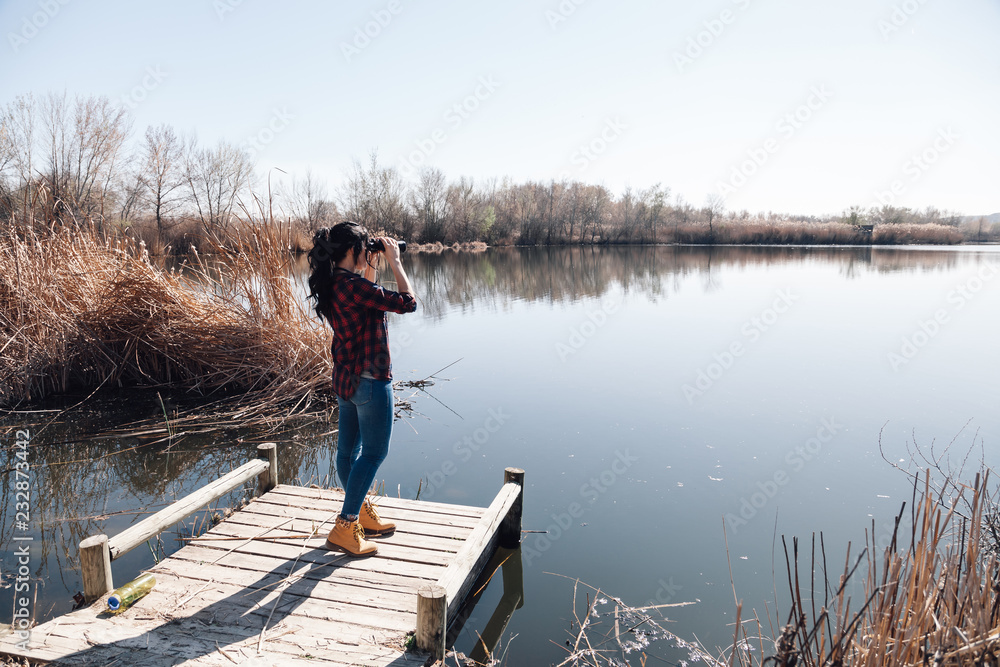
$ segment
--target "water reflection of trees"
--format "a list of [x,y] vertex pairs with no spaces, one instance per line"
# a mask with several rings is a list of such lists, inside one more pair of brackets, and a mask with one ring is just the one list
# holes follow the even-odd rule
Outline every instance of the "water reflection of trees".
[[665,295],[687,277],[701,278],[704,289],[711,290],[718,271],[787,264],[808,263],[835,266],[848,280],[870,273],[950,270],[962,263],[978,264],[987,258],[983,254],[899,248],[837,247],[571,246],[561,247],[495,248],[482,253],[448,252],[439,254],[417,253],[407,258],[407,268],[417,287],[425,315],[439,319],[450,310],[465,310],[475,307],[505,309],[518,300],[554,303],[604,296],[610,289],[637,290],[655,299]]
[[[159,400],[140,391],[100,398],[62,415],[55,411],[8,415],[0,421],[0,433],[5,435],[0,452],[0,487],[7,502],[0,505],[0,543],[9,556],[18,530],[14,515],[16,486],[14,432],[25,428],[31,433],[29,456],[31,491],[29,531],[33,534],[32,555],[39,576],[61,582],[64,592],[79,589],[78,542],[89,536],[103,533],[114,534],[255,457],[257,441],[279,440],[279,472],[282,482],[325,479],[327,471],[319,471],[319,458],[326,440],[315,436],[329,429],[329,424],[310,424],[299,434],[276,432],[263,433],[248,429],[181,434],[165,440],[162,432],[143,435],[99,437],[137,419],[154,417],[160,408]],[[256,490],[253,481],[212,503],[215,508],[231,507]],[[194,525],[209,526],[203,511],[174,532],[188,535]],[[180,546],[175,536],[163,535],[163,553],[170,554]],[[63,599],[63,592],[55,589],[39,595],[51,601]],[[152,553],[138,554],[145,564],[152,563]],[[298,446],[293,439],[311,444]]]

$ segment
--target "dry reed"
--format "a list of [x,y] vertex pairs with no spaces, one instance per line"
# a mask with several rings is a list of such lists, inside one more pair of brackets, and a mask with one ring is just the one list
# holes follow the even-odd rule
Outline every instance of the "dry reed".
[[878,245],[911,244],[957,244],[963,242],[963,235],[960,229],[940,224],[906,224],[876,225],[872,234],[866,235],[852,225],[836,222],[800,222],[780,220],[769,222],[762,221],[728,222],[716,224],[712,230],[702,223],[682,225],[670,229],[673,243],[752,245],[862,245],[870,243]]
[[[988,493],[989,471],[977,475],[971,487],[948,480],[942,485],[932,485],[930,469],[914,481],[912,509],[907,512],[905,503],[896,519],[887,546],[880,549],[873,529],[861,554],[852,560],[849,544],[843,570],[835,582],[830,583],[825,545],[814,538],[809,555],[803,560],[798,539],[784,545],[791,607],[786,624],[767,640],[760,619],[755,615],[744,617],[741,603],[737,605],[732,644],[714,656],[697,643],[680,639],[647,613],[656,607],[633,607],[597,589],[575,580],[572,623],[562,664],[617,667],[652,664],[647,647],[672,645],[687,654],[687,660],[715,667],[816,667],[824,666],[885,667],[997,665],[1000,654],[1000,526],[996,494]],[[578,587],[589,588],[583,614],[578,611]],[[942,488],[954,491],[946,501]]]
[[[799,543],[794,540],[791,554],[785,546],[791,609],[787,621],[775,641],[775,653],[763,661],[778,667],[833,665],[849,665],[853,667],[996,665],[1000,642],[1000,589],[997,556],[989,538],[995,541],[996,505],[987,491],[989,472],[977,476],[972,486],[964,488],[944,507],[940,493],[932,487],[928,471],[921,483],[915,482],[912,508],[908,517],[902,509],[896,519],[889,545],[879,552],[874,529],[862,554],[852,564],[849,557],[836,585],[828,584],[825,547],[821,543],[818,552],[814,541],[808,561],[800,564]],[[750,666],[760,660],[747,650],[735,650],[735,664]],[[854,576],[863,578],[862,598],[853,600],[848,592]],[[750,637],[741,626],[742,639],[736,645],[747,647],[760,637]],[[819,588],[813,585],[819,570],[823,570]]]
[[0,405],[12,405],[58,393],[116,386],[168,387],[204,397],[238,396],[244,423],[255,417],[304,412],[327,403],[331,365],[328,350],[330,335],[319,320],[311,316],[290,275],[291,253],[279,225],[246,225],[230,250],[218,256],[211,267],[196,254],[189,270],[167,270],[153,265],[143,243],[126,238],[103,239],[91,228],[77,226],[40,231],[10,226],[0,243]]

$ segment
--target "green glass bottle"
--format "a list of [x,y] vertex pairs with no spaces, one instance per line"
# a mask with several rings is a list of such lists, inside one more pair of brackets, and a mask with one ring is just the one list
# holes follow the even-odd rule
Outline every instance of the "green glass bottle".
[[109,597],[107,603],[109,610],[116,613],[123,611],[149,592],[155,585],[155,579],[152,574],[146,573],[115,590]]

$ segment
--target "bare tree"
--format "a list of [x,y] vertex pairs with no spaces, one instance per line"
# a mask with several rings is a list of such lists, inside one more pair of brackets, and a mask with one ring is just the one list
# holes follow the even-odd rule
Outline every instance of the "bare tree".
[[123,222],[130,222],[135,220],[143,205],[146,186],[141,171],[134,168],[126,169],[117,187],[118,219]]
[[581,236],[586,235],[589,231],[590,243],[595,243],[598,238],[602,236],[602,228],[605,218],[606,210],[610,203],[610,194],[604,186],[586,185],[583,189],[583,198]]
[[328,199],[326,188],[322,182],[314,175],[311,169],[307,169],[304,178],[300,179],[293,178],[291,201],[293,215],[298,219],[304,222],[310,230],[315,230],[330,223],[336,217],[336,206]]
[[842,222],[856,227],[864,224],[866,217],[865,211],[859,205],[852,205],[844,215],[842,218]]
[[424,242],[439,242],[445,239],[445,221],[448,216],[445,176],[441,170],[429,167],[422,167],[419,173],[417,188],[410,193],[410,204],[415,213],[415,217],[420,230],[420,239]]
[[3,153],[4,151],[3,166],[10,169],[18,180],[17,189],[29,187],[33,177],[33,153],[35,138],[35,119],[37,107],[33,96],[29,94],[17,97],[0,111],[0,124],[3,128],[4,142]]
[[638,203],[630,185],[626,187],[616,207],[617,211],[617,218],[614,222],[614,241],[620,241],[623,239],[630,240],[635,230],[636,224]]
[[408,219],[404,195],[405,189],[403,180],[395,167],[381,167],[378,163],[377,151],[372,151],[367,169],[356,159],[340,194],[340,199],[346,216],[371,230],[381,229],[398,236]]
[[874,224],[898,224],[904,222],[908,209],[902,208],[897,208],[890,205],[884,205],[881,207],[872,207],[869,211],[869,217]]
[[198,149],[192,141],[185,159],[184,176],[193,202],[205,231],[211,233],[216,230],[226,231],[231,221],[233,209],[239,197],[250,186],[254,165],[249,152],[223,140],[215,149]]
[[724,213],[725,209],[725,205],[723,197],[716,193],[707,195],[706,204],[703,210],[707,220],[709,228],[709,236],[714,239],[714,233],[713,222],[716,218]]
[[674,222],[674,230],[673,241],[677,243],[679,235],[679,227],[687,225],[690,221],[693,209],[683,196],[678,193],[675,203],[671,212],[671,216]]
[[348,219],[367,227],[373,224],[375,220],[373,187],[366,171],[361,162],[355,159],[352,164],[352,168],[339,192],[341,207]]
[[140,176],[142,185],[149,201],[157,227],[157,231],[161,238],[165,228],[165,219],[182,201],[184,178],[183,164],[184,154],[184,145],[171,126],[164,124],[157,126],[148,126],[145,136],[143,164]]
[[50,94],[43,102],[43,119],[48,157],[45,178],[53,218],[60,218],[63,211],[96,221],[99,226],[104,222],[105,212],[114,201],[116,187],[120,185],[121,168],[126,156],[124,146],[131,132],[132,121],[127,111],[103,96],[77,97],[71,107],[65,95]]
[[664,188],[659,182],[641,193],[640,197],[644,207],[645,216],[644,221],[649,231],[649,235],[648,242],[657,243],[657,227],[662,221],[666,204],[670,194],[670,188]]

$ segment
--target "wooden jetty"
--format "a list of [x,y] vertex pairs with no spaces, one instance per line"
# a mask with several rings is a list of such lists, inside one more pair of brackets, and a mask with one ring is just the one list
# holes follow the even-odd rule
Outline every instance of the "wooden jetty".
[[[278,485],[274,444],[261,446],[260,457],[114,537],[96,536],[80,543],[85,596],[90,605],[32,628],[26,642],[15,633],[0,638],[0,655],[68,665],[389,665],[401,667],[430,664],[444,654],[449,625],[453,633],[468,613],[459,611],[465,601],[478,599],[477,579],[491,575],[503,557],[504,598],[488,625],[497,638],[521,600],[519,550],[523,470],[507,468],[502,489],[488,509],[385,497],[377,501],[380,514],[398,524],[394,534],[375,538],[379,553],[369,558],[354,558],[326,547],[326,536],[342,504],[342,490]],[[259,477],[261,494],[249,504],[148,570],[157,578],[153,591],[116,616],[107,611],[106,599],[112,588],[111,561],[255,476]],[[507,568],[511,555],[516,553],[516,567]]]

